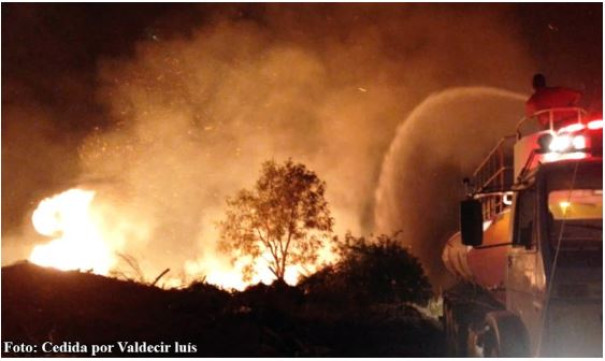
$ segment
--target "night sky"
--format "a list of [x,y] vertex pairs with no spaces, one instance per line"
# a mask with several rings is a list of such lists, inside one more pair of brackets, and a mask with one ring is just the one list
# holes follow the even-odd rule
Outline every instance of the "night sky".
[[398,126],[427,95],[456,86],[487,86],[529,95],[531,76],[538,71],[545,74],[550,84],[571,86],[584,92],[583,105],[592,109],[602,108],[602,3],[581,4],[175,4],[2,4],[2,214],[3,262],[24,255],[35,240],[28,238],[29,216],[40,199],[82,183],[100,179],[115,179],[109,196],[125,199],[128,206],[154,210],[141,215],[144,224],[153,223],[151,240],[142,243],[136,252],[173,247],[170,259],[181,264],[191,253],[204,254],[209,225],[220,215],[225,196],[252,182],[263,160],[292,157],[309,165],[326,180],[339,231],[373,232],[373,198],[383,158]]

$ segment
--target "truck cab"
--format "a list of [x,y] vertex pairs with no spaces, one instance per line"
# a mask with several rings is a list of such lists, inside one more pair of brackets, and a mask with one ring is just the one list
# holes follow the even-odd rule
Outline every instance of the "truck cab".
[[[527,118],[521,120],[514,135],[499,143],[469,180],[468,198],[461,203],[461,232],[448,241],[443,256],[447,269],[464,270],[461,285],[444,293],[444,319],[448,348],[454,356],[477,356],[602,357],[602,277],[603,273],[602,210],[602,120],[589,118],[582,109],[549,109],[535,116],[549,116],[548,127],[527,130],[527,125],[537,119]],[[558,112],[577,114],[564,122],[555,122]],[[490,230],[500,226],[500,232]]]

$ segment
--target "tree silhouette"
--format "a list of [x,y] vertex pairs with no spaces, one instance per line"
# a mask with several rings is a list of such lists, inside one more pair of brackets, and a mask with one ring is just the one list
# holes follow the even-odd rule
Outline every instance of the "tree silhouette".
[[289,160],[282,165],[277,165],[273,160],[263,163],[261,175],[253,190],[242,189],[234,198],[227,199],[228,207],[225,220],[219,223],[220,236],[219,247],[232,255],[232,259],[244,262],[244,279],[251,279],[254,262],[261,257],[267,258],[270,270],[279,280],[283,281],[287,266],[297,264],[312,264],[316,262],[319,250],[332,230],[333,220],[330,215],[328,205],[324,197],[326,183],[319,179],[315,173],[309,170],[302,164],[296,164]]
[[430,284],[418,259],[409,252],[409,250],[392,237],[385,235],[380,235],[373,241],[369,242],[362,237],[357,238],[347,233],[345,240],[343,261],[340,267],[348,283],[363,291],[368,297],[376,302],[411,302],[423,305],[427,303],[432,294]]
[[349,306],[361,306],[382,303],[410,302],[422,305],[427,303],[432,294],[431,286],[418,259],[411,254],[406,247],[402,246],[392,237],[381,235],[372,240],[367,240],[363,237],[357,237],[347,234],[339,247],[340,261],[333,265],[325,268],[303,280],[300,286],[311,298],[326,303],[338,304],[342,308]]

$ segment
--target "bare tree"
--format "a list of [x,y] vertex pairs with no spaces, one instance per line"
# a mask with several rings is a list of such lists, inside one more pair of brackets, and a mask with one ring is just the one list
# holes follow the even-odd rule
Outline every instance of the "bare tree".
[[282,165],[277,165],[273,160],[263,163],[262,173],[253,190],[242,189],[235,197],[227,200],[228,209],[225,220],[219,223],[221,249],[231,254],[234,261],[238,259],[245,261],[244,276],[248,280],[252,277],[253,264],[258,258],[267,255],[270,270],[279,280],[283,280],[287,266],[297,264],[311,264],[317,261],[318,251],[326,240],[330,240],[333,223],[325,197],[325,182],[321,181],[314,172],[310,171],[302,164],[296,164],[289,160]]

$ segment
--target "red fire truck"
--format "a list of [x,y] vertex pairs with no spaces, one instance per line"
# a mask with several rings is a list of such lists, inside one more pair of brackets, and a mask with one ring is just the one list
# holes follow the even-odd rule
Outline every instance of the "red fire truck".
[[448,270],[461,280],[457,285],[444,292],[444,326],[448,351],[453,356],[475,356],[602,357],[603,328],[602,323],[603,230],[602,211],[603,168],[602,155],[603,121],[578,108],[547,109],[520,121],[514,135],[503,138],[466,183],[468,196],[460,205],[460,231],[449,239],[443,250],[442,258]]

